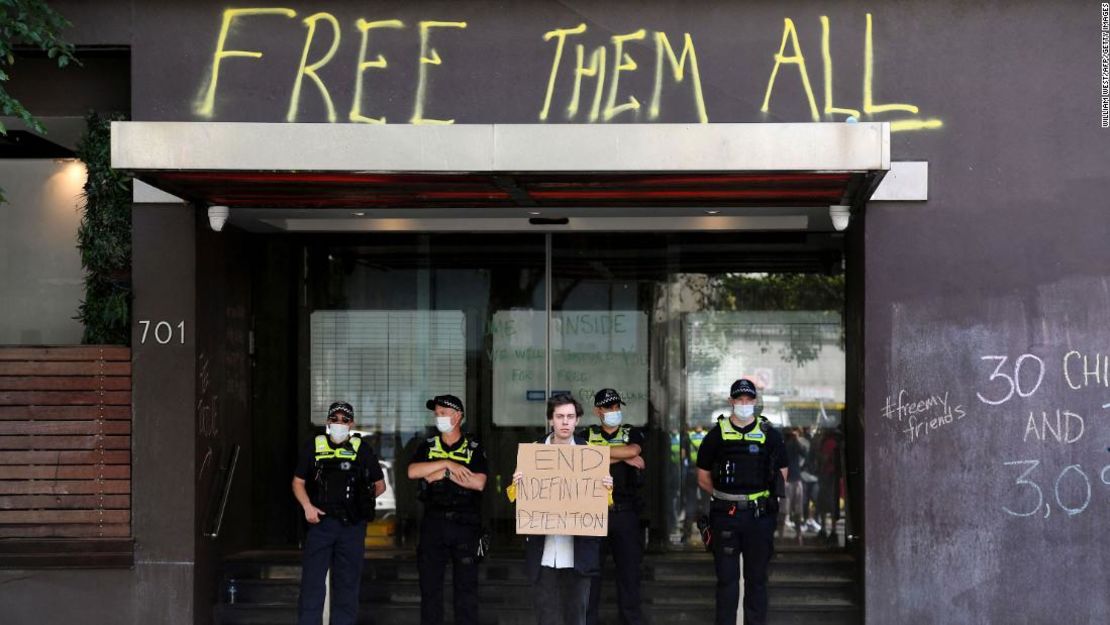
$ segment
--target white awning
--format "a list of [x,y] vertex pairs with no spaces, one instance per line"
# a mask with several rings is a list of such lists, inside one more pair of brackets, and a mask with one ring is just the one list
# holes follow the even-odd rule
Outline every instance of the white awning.
[[556,229],[630,229],[630,216],[643,229],[826,229],[829,205],[863,206],[891,166],[888,123],[521,125],[502,124],[431,126],[340,124],[152,122],[114,122],[112,138],[112,166],[134,172],[137,178],[174,196],[197,204],[230,206],[233,222],[259,221],[282,230],[505,229],[508,218],[547,222],[549,216],[560,218]]

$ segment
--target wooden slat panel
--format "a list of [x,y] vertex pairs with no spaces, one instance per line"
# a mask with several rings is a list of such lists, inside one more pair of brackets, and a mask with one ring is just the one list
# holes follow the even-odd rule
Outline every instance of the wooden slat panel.
[[51,419],[64,420],[97,419],[102,415],[106,419],[118,420],[131,418],[131,406],[0,406],[0,420],[47,420]]
[[0,552],[0,568],[19,569],[98,569],[117,568],[124,569],[131,568],[134,563],[133,551],[114,553],[73,553],[6,555]]
[[36,390],[40,391],[59,390],[131,390],[131,377],[85,376],[0,376],[0,390]]
[[0,538],[22,538],[71,537],[75,538],[88,537],[125,537],[130,536],[131,530],[129,523],[94,525],[84,524],[56,524],[50,525],[28,524],[8,524],[0,525]]
[[0,436],[0,450],[59,450],[63,449],[80,450],[92,450],[101,447],[105,449],[130,449],[130,436],[106,436],[102,437],[92,436]]
[[131,362],[74,361],[0,361],[0,375],[15,376],[79,376],[83,375],[92,376],[102,375],[107,376],[131,376]]
[[[130,496],[126,495],[19,495],[15,496],[0,496],[0,510],[57,509],[93,509],[97,508],[112,509],[130,509]],[[2,545],[0,551],[3,551]]]
[[37,481],[0,481],[0,495],[39,494],[55,495],[70,494],[130,494],[130,480],[106,480],[99,482],[95,480],[73,480],[67,481],[45,480]]
[[85,538],[74,540],[64,538],[38,541],[5,541],[0,544],[0,554],[9,555],[25,555],[47,553],[70,552],[95,553],[109,553],[129,551],[133,549],[133,543],[132,539],[106,538]]
[[59,480],[82,479],[130,479],[130,465],[108,465],[101,467],[94,465],[19,466],[12,466],[0,466],[0,480]]
[[130,464],[130,452],[126,450],[103,451],[99,450],[86,450],[72,451],[62,450],[40,451],[9,451],[0,451],[0,465],[69,465],[98,464],[113,465]]
[[122,510],[40,510],[28,511],[0,510],[0,524],[31,524],[35,523],[48,524],[56,523],[61,524],[94,523],[92,524],[129,523],[131,512]]
[[83,434],[130,435],[130,421],[107,421],[102,424],[92,420],[84,421],[50,421],[38,422],[16,421],[0,421],[0,435],[60,435]]
[[130,348],[123,346],[91,346],[47,347],[8,347],[0,348],[0,361],[40,361],[44,360],[89,361],[101,360],[112,361],[130,361],[131,356]]
[[0,391],[0,405],[45,405],[62,406],[103,404],[108,405],[131,405],[131,391]]
[[0,540],[0,566],[48,567],[129,566],[133,561],[133,544],[131,540],[104,542],[103,537],[130,537],[130,483],[131,382],[131,349],[117,346],[0,347]]

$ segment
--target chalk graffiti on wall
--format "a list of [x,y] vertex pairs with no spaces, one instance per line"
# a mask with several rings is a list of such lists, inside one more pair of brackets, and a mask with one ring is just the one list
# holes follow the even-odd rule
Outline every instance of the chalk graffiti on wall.
[[[670,99],[684,92],[695,120],[707,124],[710,120],[694,36],[688,31],[672,37],[663,31],[641,28],[611,35],[605,43],[595,46],[587,44],[588,24],[582,23],[575,26],[554,28],[537,36],[537,44],[550,46],[551,61],[542,101],[538,103],[538,120],[598,123],[618,121],[658,121],[662,117],[665,92]],[[939,118],[921,116],[919,107],[910,103],[877,103],[872,14],[867,13],[863,37],[862,87],[858,109],[835,105],[833,96],[834,64],[830,49],[831,27],[829,16],[819,16],[824,105],[819,108],[794,19],[785,16],[778,51],[770,54],[771,65],[759,111],[765,116],[771,114],[775,87],[788,80],[799,80],[811,121],[840,121],[846,117],[875,121],[890,121],[892,132],[937,129],[944,125]],[[438,111],[448,106],[442,99],[432,103],[429,86],[437,68],[449,72],[451,63],[437,52],[432,39],[455,36],[469,27],[466,21],[425,20],[409,26],[397,18],[372,21],[359,17],[353,24],[359,40],[354,76],[346,122],[386,124],[386,117],[371,115],[367,83],[391,66],[385,53],[374,50],[374,30],[414,30],[419,42],[410,124],[454,124],[450,115],[429,116],[433,103]],[[303,46],[296,69],[284,120],[292,122],[300,121],[302,104],[307,98],[319,98],[327,122],[340,121],[333,92],[321,76],[321,70],[338,56],[345,28],[331,12],[318,11],[300,20],[303,31]],[[226,63],[261,62],[264,53],[233,42],[237,29],[248,20],[296,20],[298,11],[284,6],[224,9],[206,77],[193,108],[198,118],[215,118],[222,70]],[[654,76],[650,94],[622,90],[621,78],[646,69]],[[641,68],[644,47],[654,51],[654,68]]]

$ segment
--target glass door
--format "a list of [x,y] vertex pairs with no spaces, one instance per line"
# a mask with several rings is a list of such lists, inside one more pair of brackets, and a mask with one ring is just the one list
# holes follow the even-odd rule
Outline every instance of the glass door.
[[379,521],[371,526],[368,546],[415,546],[420,513],[417,485],[407,478],[407,464],[418,443],[435,434],[433,414],[424,407],[427,399],[439,394],[455,394],[465,403],[463,429],[485,444],[491,469],[483,508],[499,542],[512,539],[511,510],[502,492],[514,467],[517,442],[533,440],[543,432],[546,352],[542,323],[546,314],[545,235],[386,234],[308,243],[305,248],[309,303],[305,312],[309,355],[303,369],[308,398],[303,412],[312,426],[305,436],[320,430],[328,403],[341,399],[354,404],[357,428],[371,437],[384,466],[388,488],[378,502]]
[[358,429],[370,434],[385,468],[389,489],[378,505],[382,517],[367,544],[408,547],[415,544],[420,512],[416,485],[406,478],[407,462],[418,442],[435,433],[425,400],[443,392],[459,396],[466,406],[464,427],[486,446],[491,468],[483,509],[497,548],[519,545],[513,526],[513,508],[503,495],[515,465],[517,443],[535,441],[545,430],[545,399],[553,392],[570,392],[587,408],[581,425],[594,424],[593,394],[601,388],[616,388],[627,403],[624,421],[645,429],[644,531],[653,549],[700,548],[692,525],[707,502],[696,486],[694,463],[701,438],[728,409],[728,389],[734,378],[751,377],[761,389],[760,411],[792,436],[791,475],[801,493],[794,518],[785,519],[780,538],[815,541],[819,530],[835,527],[843,496],[835,444],[845,397],[843,241],[826,235],[782,233],[624,233],[526,234],[394,233],[330,239],[308,238],[304,246],[306,287],[301,326],[301,409],[304,438],[318,431],[327,404],[340,398],[354,404]]
[[[551,350],[553,390],[571,391],[588,409],[582,425],[599,422],[592,411],[594,391],[614,387],[625,400],[625,421],[645,429],[644,529],[652,546],[670,549],[702,548],[693,524],[709,502],[696,484],[695,459],[702,436],[729,410],[728,389],[735,378],[750,377],[760,389],[759,411],[792,438],[788,450],[792,488],[799,493],[781,524],[779,540],[814,543],[822,528],[830,533],[840,516],[843,496],[838,462],[815,466],[836,447],[822,445],[826,438],[842,441],[838,428],[845,399],[844,286],[839,240],[775,234],[666,234],[616,233],[555,235],[552,247]],[[817,495],[819,474],[825,492]]]

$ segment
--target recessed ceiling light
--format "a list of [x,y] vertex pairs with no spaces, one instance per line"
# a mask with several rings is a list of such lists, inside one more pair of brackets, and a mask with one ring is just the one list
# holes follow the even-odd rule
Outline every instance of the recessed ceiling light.
[[705,210],[706,215],[716,215],[720,213],[720,211],[718,210]]
[[541,214],[541,212],[539,211],[529,211],[529,214],[535,216],[537,216]]
[[365,212],[354,212],[352,215],[362,217],[360,216],[365,216]]

